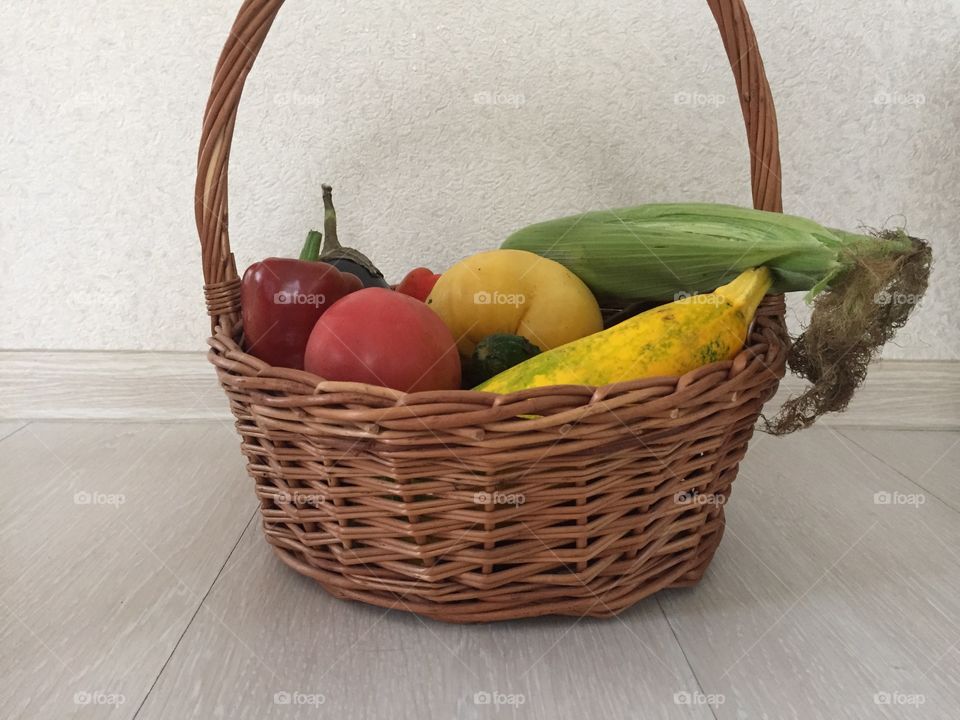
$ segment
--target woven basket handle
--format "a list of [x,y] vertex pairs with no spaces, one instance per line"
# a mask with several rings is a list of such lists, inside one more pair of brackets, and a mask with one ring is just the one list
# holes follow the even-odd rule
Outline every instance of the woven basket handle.
[[[196,221],[201,245],[206,303],[213,327],[231,325],[238,319],[240,307],[239,280],[229,241],[228,226],[228,162],[238,107],[245,81],[283,0],[245,0],[220,56],[205,112],[199,152],[195,199]],[[750,152],[753,201],[756,208],[778,212],[782,210],[778,132],[773,101],[754,33],[743,0],[707,0],[716,20],[735,79],[741,103]]]

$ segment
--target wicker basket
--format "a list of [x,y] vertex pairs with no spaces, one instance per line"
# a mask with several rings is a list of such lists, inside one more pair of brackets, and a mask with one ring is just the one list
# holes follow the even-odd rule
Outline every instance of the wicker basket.
[[[692,585],[701,578],[720,541],[724,526],[723,507],[764,402],[773,395],[784,372],[788,344],[782,295],[763,301],[744,350],[732,361],[711,364],[680,377],[663,377],[594,388],[556,385],[503,396],[467,391],[404,393],[370,385],[326,381],[306,372],[272,367],[242,351],[239,282],[227,234],[227,165],[242,86],[283,0],[245,0],[220,59],[204,119],[196,192],[196,217],[201,242],[206,301],[213,328],[209,358],[228,397],[260,503],[265,536],[283,563],[314,579],[335,596],[455,622],[490,621],[542,615],[611,616],[662,588]],[[753,31],[741,0],[708,0],[734,71],[749,139],[754,204],[761,209],[780,211],[779,154],[775,114]]]

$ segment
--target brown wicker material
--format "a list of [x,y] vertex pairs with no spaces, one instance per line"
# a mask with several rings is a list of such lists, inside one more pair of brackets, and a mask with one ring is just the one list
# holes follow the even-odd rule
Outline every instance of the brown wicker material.
[[[239,283],[227,234],[227,166],[236,113],[244,81],[283,0],[246,0],[218,64],[203,127],[195,200],[207,303],[213,326],[209,357],[226,392],[260,501],[265,536],[284,563],[319,582],[333,595],[456,622],[489,621],[542,615],[611,616],[662,588],[690,585],[699,581],[723,534],[725,502],[764,402],[773,395],[784,372],[787,344],[782,295],[764,299],[746,347],[734,360],[711,364],[681,377],[648,379],[595,388],[561,385],[502,396],[468,391],[405,393],[363,384],[324,381],[306,372],[272,367],[241,350]],[[721,32],[740,95],[750,148],[754,203],[762,209],[780,210],[779,156],[775,112],[752,29],[741,0],[708,0]]]

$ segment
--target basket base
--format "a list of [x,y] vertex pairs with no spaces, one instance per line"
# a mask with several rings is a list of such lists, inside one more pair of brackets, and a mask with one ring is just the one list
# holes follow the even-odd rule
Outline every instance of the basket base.
[[282,562],[297,572],[316,581],[330,594],[338,599],[356,601],[375,606],[409,612],[436,620],[453,623],[483,623],[553,615],[562,616],[612,618],[644,599],[663,589],[694,586],[702,578],[720,543],[725,525],[721,512],[711,531],[702,536],[698,545],[686,553],[673,555],[662,567],[648,568],[635,578],[620,577],[613,585],[607,579],[585,584],[575,589],[565,586],[557,593],[538,588],[504,593],[496,600],[457,600],[442,602],[427,599],[415,588],[403,593],[369,589],[359,589],[357,584],[338,573],[325,571],[303,561],[296,552],[276,544],[267,536],[275,553]]

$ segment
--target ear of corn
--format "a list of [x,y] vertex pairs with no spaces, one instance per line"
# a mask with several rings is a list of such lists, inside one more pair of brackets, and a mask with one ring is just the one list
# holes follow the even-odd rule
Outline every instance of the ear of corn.
[[703,293],[728,282],[748,268],[766,266],[772,271],[773,292],[822,289],[844,266],[840,250],[853,239],[872,240],[863,236],[835,232],[805,218],[726,205],[689,203],[685,204],[656,204],[587,213],[531,225],[510,235],[502,247],[527,250],[561,263],[581,278],[598,297],[625,300],[673,300],[680,294]]
[[[794,372],[813,381],[804,393],[787,401],[769,428],[778,435],[806,427],[824,412],[843,410],[866,374],[869,362],[906,321],[927,287],[932,259],[930,244],[899,229],[872,232],[870,236],[829,229],[804,218],[725,205],[701,204],[663,204],[593,212],[532,225],[509,236],[503,247],[527,250],[561,263],[584,281],[601,301],[667,301],[722,285],[746,268],[764,266],[771,270],[774,292],[806,290],[808,301],[816,297],[809,327],[794,341],[787,363]],[[889,297],[910,297],[909,303],[889,303]]]
[[709,363],[733,358],[743,347],[751,320],[772,279],[767,268],[746,270],[733,281],[711,293],[692,296],[649,310],[610,328],[535,356],[493,377],[475,389],[489,392],[504,393],[549,385],[578,384],[594,386],[650,377],[679,375]]

